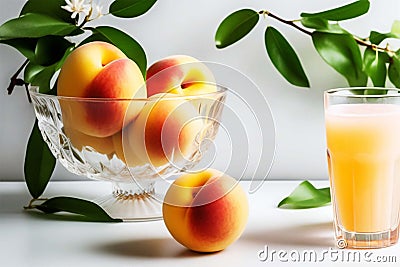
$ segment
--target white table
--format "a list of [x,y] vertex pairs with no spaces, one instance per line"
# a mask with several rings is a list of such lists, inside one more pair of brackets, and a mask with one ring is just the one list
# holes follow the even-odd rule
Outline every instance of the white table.
[[[171,237],[162,221],[135,223],[95,223],[61,220],[36,212],[26,212],[22,207],[31,199],[23,182],[0,182],[0,266],[173,266],[298,266],[313,266],[317,265],[330,266],[398,266],[400,259],[400,245],[378,250],[338,250],[333,239],[332,214],[331,206],[305,210],[285,210],[276,208],[277,203],[297,186],[300,181],[268,181],[256,193],[249,195],[250,215],[246,230],[239,240],[222,252],[211,254],[200,254],[189,251],[183,247]],[[108,183],[88,181],[86,182],[51,182],[46,192],[45,196],[73,196],[91,199],[108,192],[110,186]],[[328,186],[328,181],[317,181],[312,183],[318,187]],[[377,260],[396,260],[397,263],[373,263]],[[268,259],[265,254],[259,252],[268,248]],[[355,254],[357,262],[360,255],[360,262],[355,264],[353,260]],[[300,254],[301,262],[293,262]],[[247,190],[250,183],[244,182],[243,185]],[[314,263],[314,255],[319,263]],[[265,259],[261,262],[259,255]],[[349,255],[350,262],[346,263]],[[307,260],[311,256],[311,263]],[[304,255],[308,258],[304,261]]]

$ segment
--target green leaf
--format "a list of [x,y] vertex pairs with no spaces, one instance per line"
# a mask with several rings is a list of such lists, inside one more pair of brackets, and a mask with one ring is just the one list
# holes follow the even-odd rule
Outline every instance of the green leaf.
[[45,69],[45,67],[38,65],[37,65],[30,63],[29,62],[24,71],[24,81],[28,83],[32,83],[33,80],[35,76],[39,74],[39,73]]
[[374,86],[381,87],[385,87],[387,73],[386,64],[388,57],[386,53],[375,51],[371,48],[367,48],[364,53],[364,55],[363,59],[364,69],[367,74],[371,79],[374,85]]
[[304,181],[300,183],[290,195],[282,200],[277,206],[281,208],[292,209],[299,209],[314,208],[324,206],[331,202],[330,191],[329,187],[325,188],[317,189],[308,181]]
[[56,61],[55,67],[55,71],[60,70],[58,69],[62,69],[61,68],[64,63],[66,59],[72,52],[75,48],[75,46],[71,46],[66,49],[64,54],[62,58],[57,62]]
[[144,50],[139,43],[130,36],[122,31],[112,27],[105,26],[102,26],[92,29],[93,34],[80,43],[83,44],[94,41],[104,41],[112,44],[116,46],[129,58],[136,62],[144,76],[146,72],[147,66],[147,61],[146,54]]
[[111,14],[117,17],[126,18],[130,18],[137,17],[145,13],[155,4],[157,0],[115,0],[110,6],[109,11]]
[[[39,86],[39,92],[49,94],[53,94],[57,91],[55,83],[53,88],[51,88],[51,81],[56,72],[61,68],[65,60],[68,56],[74,49],[74,46],[69,46],[64,52],[61,58],[56,62],[49,66],[45,66],[39,65],[33,62],[29,62],[24,71],[24,81],[32,85]],[[60,53],[56,56],[58,57],[62,54]]]
[[388,90],[384,90],[370,89],[365,89],[363,94],[366,95],[386,95]]
[[50,95],[56,96],[57,94],[57,83],[55,83],[53,87],[54,88],[52,88],[45,94]]
[[222,21],[217,30],[215,36],[215,43],[217,48],[224,48],[238,41],[248,34],[255,26],[259,20],[259,15],[256,11],[249,9],[243,9],[235,12],[231,14]]
[[392,25],[391,29],[391,33],[396,36],[399,37],[400,35],[400,22],[399,20],[395,20]]
[[94,203],[86,200],[76,198],[68,197],[55,197],[45,201],[45,202],[40,205],[36,206],[36,208],[46,213],[55,213],[63,211],[84,216],[96,222],[122,222],[122,219],[114,219],[109,216],[101,207]]
[[395,56],[391,58],[391,63],[390,61],[388,72],[388,76],[392,84],[398,88],[400,88],[400,60],[398,56]]
[[42,93],[46,93],[51,90],[50,85],[51,80],[54,75],[56,71],[56,67],[57,63],[47,67],[39,65],[34,64],[30,62],[26,67],[24,73],[24,81],[31,84],[35,86],[39,86],[39,91]]
[[369,40],[372,44],[374,44],[378,45],[384,40],[388,38],[397,38],[397,36],[392,33],[380,33],[375,31],[371,31],[370,33]]
[[33,198],[39,198],[44,191],[51,177],[56,164],[56,160],[52,154],[48,147],[44,141],[38,127],[38,122],[36,121],[35,123],[29,139],[26,151],[24,166],[24,170],[25,180],[29,191]]
[[366,86],[368,77],[363,71],[362,59],[360,50],[356,42],[352,36],[348,34],[339,34],[316,31],[312,33],[312,38],[314,46],[320,55],[325,61],[327,63],[346,78],[350,86]]
[[19,38],[17,39],[12,39],[0,41],[0,43],[2,43],[10,46],[15,48],[16,49],[23,55],[30,60],[35,58],[35,48],[37,43],[37,39],[31,38]]
[[32,61],[36,64],[44,66],[49,66],[61,60],[65,53],[67,49],[73,46],[73,44],[64,38],[60,36],[46,36],[39,39],[35,48],[35,57]]
[[298,57],[294,50],[281,33],[272,27],[267,27],[265,34],[265,43],[267,52],[272,62],[275,67],[285,78],[289,82],[294,85],[304,87],[309,87],[309,82]]
[[352,3],[336,8],[321,12],[315,13],[301,13],[301,17],[305,17],[318,18],[324,19],[332,21],[340,21],[349,19],[357,17],[362,15],[368,12],[370,6],[370,2],[367,0],[359,0]]
[[314,17],[304,17],[300,19],[303,26],[308,28],[320,30],[323,29],[328,29],[329,24],[328,20],[322,18]]
[[369,38],[370,42],[374,44],[378,45],[384,40],[390,38],[395,38],[400,39],[400,21],[395,21],[392,26],[391,32],[387,33],[382,33],[375,31],[371,31]]
[[301,24],[305,27],[317,30],[321,32],[342,33],[349,33],[344,29],[337,23],[329,23],[329,21],[328,20],[315,17],[305,17],[301,19]]
[[79,29],[77,26],[49,16],[33,13],[29,13],[22,16],[8,21],[0,26],[0,41],[11,39],[20,38],[37,38],[49,35],[65,36]]
[[65,6],[66,4],[65,0],[28,0],[23,7],[20,13],[20,16],[23,15],[30,13],[34,13],[41,14],[49,16],[60,19],[66,22],[73,24],[75,24],[75,20],[71,18],[71,13],[61,8],[61,6]]

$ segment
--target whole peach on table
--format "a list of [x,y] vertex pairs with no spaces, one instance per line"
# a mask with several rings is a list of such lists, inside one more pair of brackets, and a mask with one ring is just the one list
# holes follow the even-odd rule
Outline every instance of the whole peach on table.
[[[63,121],[69,128],[73,128],[87,135],[98,137],[107,137],[116,133],[122,129],[124,121],[133,120],[139,112],[142,106],[139,105],[136,109],[130,107],[128,114],[127,111],[130,103],[129,99],[136,98],[146,98],[147,94],[142,73],[137,65],[115,46],[105,42],[91,42],[77,48],[70,54],[63,65],[59,75],[57,86],[58,95],[60,96],[85,98],[88,101],[77,101],[66,98],[60,100],[61,107],[63,112]],[[109,99],[104,102],[103,99]]]
[[166,226],[173,237],[180,243],[191,250],[199,252],[216,252],[224,249],[240,237],[246,225],[248,217],[248,202],[246,194],[238,182],[231,177],[216,170],[210,169],[197,173],[182,175],[171,185],[166,194],[163,205],[163,215]]
[[140,161],[151,164],[157,167],[169,163],[173,163],[184,160],[197,151],[196,138],[203,128],[203,122],[195,108],[189,101],[171,94],[158,94],[149,98],[147,102],[134,122],[130,125],[124,128],[124,134],[127,140],[124,144],[124,150],[132,150]]
[[148,68],[146,78],[147,89],[148,97],[160,93],[172,93],[182,95],[195,95],[215,92],[217,90],[215,84],[215,77],[209,68],[202,62],[193,57],[185,55],[173,55],[157,61]]

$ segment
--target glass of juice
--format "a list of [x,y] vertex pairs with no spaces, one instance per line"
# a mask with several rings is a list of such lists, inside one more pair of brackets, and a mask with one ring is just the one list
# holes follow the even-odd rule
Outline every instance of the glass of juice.
[[400,90],[384,88],[362,88],[348,88],[327,90],[324,95],[328,166],[334,215],[335,230],[337,243],[340,248],[377,248],[386,247],[396,243],[398,239],[400,206]]

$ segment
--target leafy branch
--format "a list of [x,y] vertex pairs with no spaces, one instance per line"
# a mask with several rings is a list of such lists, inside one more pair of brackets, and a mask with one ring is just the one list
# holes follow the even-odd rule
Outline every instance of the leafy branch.
[[[288,25],[293,27],[298,30],[312,37],[313,33],[313,32],[301,27],[295,23],[299,21],[305,25],[307,25],[307,23],[312,23],[312,21],[308,21],[307,19],[297,20],[286,20],[266,10],[263,10],[258,12],[260,15],[264,15],[272,18],[280,22]],[[361,39],[353,35],[354,40],[361,46],[363,46],[376,50],[383,52],[395,53],[395,51],[390,50],[388,46],[383,47],[379,47],[379,46],[370,42],[368,42],[369,38],[363,39]],[[310,27],[314,27],[311,24]]]
[[[105,41],[118,47],[131,59],[136,62],[145,77],[147,58],[144,50],[138,42],[126,33],[116,28],[109,26],[87,27],[89,23],[103,15],[110,15],[120,18],[133,18],[143,15],[153,7],[157,0],[114,0],[109,7],[108,14],[102,14],[101,7],[94,4],[92,0],[72,0],[68,1],[62,0],[28,0],[22,8],[18,17],[8,20],[0,26],[0,44],[5,44],[18,50],[26,59],[10,79],[10,83],[7,89],[8,94],[12,93],[17,86],[24,86],[27,91],[29,85],[38,86],[41,93],[56,94],[57,90],[56,85],[52,81],[68,55],[77,47],[91,41]],[[24,169],[25,180],[29,191],[33,198],[28,209],[34,208],[47,212],[65,211],[83,215],[97,221],[110,221],[96,204],[82,200],[64,197],[50,199],[40,205],[32,205],[35,201],[39,200],[46,188],[55,168],[56,160],[44,141],[36,121],[29,138],[25,156]],[[86,33],[90,33],[88,37],[75,42],[71,40]]]
[[311,36],[312,34],[312,32],[305,29],[299,26],[295,23],[297,21],[291,20],[286,20],[277,16],[270,12],[266,10],[261,10],[263,11],[259,11],[258,14],[270,17],[280,22],[288,25],[293,27],[298,30],[306,34]]
[[[369,12],[370,4],[369,0],[359,0],[349,4],[317,13],[308,13],[302,12],[298,20],[286,20],[267,10],[256,11],[251,9],[241,9],[227,16],[221,23],[216,31],[215,40],[216,47],[221,49],[230,46],[245,37],[257,25],[260,16],[273,19],[291,27],[311,37],[314,47],[324,61],[344,77],[350,86],[366,86],[369,78],[374,86],[385,87],[387,77],[394,86],[400,88],[400,50],[394,51],[389,44],[382,46],[383,41],[390,38],[400,39],[400,21],[395,21],[390,32],[384,33],[371,31],[369,36],[365,38],[358,37],[340,26],[339,22],[345,20],[356,18]],[[299,58],[293,47],[279,31],[271,26],[267,26],[264,39],[267,53],[272,63],[282,76],[291,84],[302,87],[310,87],[309,81]]]

